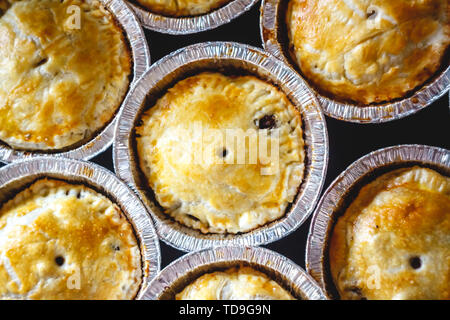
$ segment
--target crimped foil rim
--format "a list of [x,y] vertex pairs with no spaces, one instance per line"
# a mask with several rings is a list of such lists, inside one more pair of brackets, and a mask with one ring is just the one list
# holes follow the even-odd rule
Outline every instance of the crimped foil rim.
[[105,194],[121,207],[122,211],[132,225],[140,244],[141,258],[143,277],[140,289],[136,298],[142,295],[148,284],[158,273],[160,269],[161,261],[159,242],[157,235],[152,222],[144,206],[132,190],[129,188],[110,171],[94,163],[70,159],[64,159],[52,157],[41,157],[39,158],[29,159],[16,162],[0,168],[0,194],[6,189],[13,189],[12,185],[16,185],[21,182],[26,184],[43,177],[52,177],[65,180],[74,183],[83,183],[91,186]]
[[[161,239],[172,247],[184,251],[194,251],[211,247],[225,245],[257,246],[275,241],[287,235],[297,229],[309,216],[313,210],[321,192],[325,178],[328,161],[328,138],[325,120],[317,101],[304,82],[293,70],[283,63],[261,50],[247,45],[230,42],[208,42],[193,45],[176,51],[155,63],[139,81],[125,103],[125,107],[120,114],[116,131],[113,154],[114,166],[116,174],[130,185],[138,194],[152,216],[158,233]],[[235,59],[252,65],[246,70],[254,74],[257,67],[267,73],[270,79],[275,79],[284,86],[283,90],[293,101],[301,113],[307,158],[305,162],[305,175],[297,197],[292,207],[284,217],[272,223],[247,233],[227,236],[212,234],[203,235],[200,232],[160,218],[145,195],[145,188],[140,188],[134,167],[131,139],[133,135],[134,124],[140,115],[141,106],[151,87],[159,88],[158,83],[166,76],[177,70],[187,69],[191,63],[209,61],[235,61]]]
[[327,242],[332,229],[337,207],[339,208],[340,201],[355,185],[359,181],[375,170],[382,168],[387,168],[397,166],[402,164],[406,165],[414,163],[421,163],[450,170],[450,151],[441,148],[423,145],[400,145],[377,150],[366,155],[357,160],[346,169],[335,179],[324,193],[317,206],[313,215],[307,240],[306,255],[306,268],[308,272],[321,286],[324,291],[328,290],[326,261],[327,249]]
[[[137,18],[131,9],[121,0],[100,0],[105,7],[111,12],[124,31],[131,49],[133,60],[133,78],[129,86],[127,93],[128,95],[135,83],[150,66],[150,52],[142,29]],[[54,157],[64,157],[82,160],[88,160],[105,151],[112,143],[114,139],[114,132],[118,113],[124,105],[122,102],[118,109],[116,114],[106,127],[91,139],[80,146],[66,151],[53,153],[45,153],[41,152],[16,150],[3,143],[0,143],[0,162],[9,163],[25,159],[47,156]]]
[[282,255],[268,249],[257,247],[219,247],[212,249],[208,249],[187,254],[174,261],[160,272],[156,278],[152,280],[147,289],[141,297],[142,300],[158,300],[179,278],[189,277],[196,269],[210,265],[216,265],[222,263],[234,262],[238,264],[243,262],[259,266],[266,270],[269,269],[278,274],[283,275],[294,292],[297,297],[301,297],[308,300],[327,300],[326,296],[323,292],[318,284],[299,266],[289,259]]
[[[362,107],[355,105],[337,101],[323,95],[312,87],[322,107],[323,112],[327,115],[338,120],[362,124],[371,123],[382,123],[400,119],[413,114],[430,105],[450,90],[450,65],[445,70],[440,73],[432,82],[424,85],[413,93],[413,95],[403,99],[378,105],[370,105]],[[260,31],[264,49],[288,64],[293,65],[289,58],[285,56],[283,46],[279,41],[277,34],[279,27],[278,15],[279,5],[281,0],[263,0],[262,3],[260,19]]]
[[150,12],[136,4],[129,2],[130,7],[134,10],[142,25],[146,28],[157,32],[175,35],[189,34],[196,33],[216,28],[231,21],[250,9],[258,0],[231,0],[231,2],[220,8],[208,13],[199,16],[175,18],[176,17],[168,17]]

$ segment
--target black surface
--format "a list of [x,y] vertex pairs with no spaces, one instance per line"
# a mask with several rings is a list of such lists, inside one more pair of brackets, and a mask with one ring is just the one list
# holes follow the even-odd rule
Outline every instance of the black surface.
[[[361,125],[343,122],[328,117],[327,122],[330,146],[329,151],[330,156],[327,177],[324,189],[349,165],[362,156],[372,151],[385,147],[402,144],[424,144],[450,149],[450,126],[449,99],[447,95],[430,106],[412,116],[399,120],[383,124],[369,125]],[[259,29],[259,3],[253,9],[232,22],[217,29],[193,35],[177,36],[172,36],[149,31],[145,31],[153,63],[173,51],[191,44],[208,41],[234,41],[262,47]],[[310,222],[309,218],[300,228],[285,238],[267,246],[267,247],[288,257],[304,268],[305,246]],[[162,268],[166,265],[183,254],[183,253],[161,242],[162,260]],[[113,171],[111,147],[107,151],[91,160]]]

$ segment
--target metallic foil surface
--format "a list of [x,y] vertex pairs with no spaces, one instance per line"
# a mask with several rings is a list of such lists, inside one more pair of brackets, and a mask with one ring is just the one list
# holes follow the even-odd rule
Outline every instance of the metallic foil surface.
[[183,256],[169,265],[150,283],[146,292],[142,295],[141,299],[146,300],[169,300],[174,299],[176,294],[180,292],[189,284],[204,274],[212,272],[242,265],[246,265],[254,268],[264,273],[281,285],[286,290],[292,294],[296,299],[315,300],[326,300],[327,298],[318,285],[303,269],[287,258],[273,251],[267,249],[255,247],[216,247],[218,248],[208,249],[191,253]]
[[318,204],[313,216],[308,237],[306,252],[306,266],[307,270],[326,292],[331,297],[336,295],[333,282],[329,273],[328,250],[328,243],[335,224],[340,215],[344,213],[350,202],[363,186],[385,173],[399,168],[420,165],[434,169],[445,175],[450,176],[450,151],[445,149],[422,145],[399,145],[375,151],[357,160],[338,176],[325,192]]
[[[121,0],[100,0],[103,4],[113,15],[124,31],[131,51],[133,67],[132,76],[129,92],[136,82],[150,66],[150,54],[143,30],[140,25],[138,20],[131,9]],[[97,134],[80,146],[57,152],[48,153],[36,151],[28,151],[16,150],[4,143],[0,143],[0,162],[9,163],[20,160],[44,156],[61,157],[83,160],[87,160],[92,158],[106,150],[112,144],[114,137],[114,132],[116,121],[116,117],[123,105],[119,106],[115,117]]]
[[[402,118],[412,114],[428,106],[445,94],[450,88],[450,66],[446,66],[443,71],[433,78],[431,82],[421,87],[411,95],[396,101],[380,104],[376,104],[365,106],[359,106],[334,100],[321,94],[312,88],[320,103],[324,113],[329,116],[339,120],[358,123],[381,123]],[[261,37],[263,41],[263,48],[275,56],[293,67],[298,68],[288,52],[289,48],[288,37],[284,20],[286,8],[287,0],[263,0],[261,9],[260,24]]]
[[[259,49],[247,45],[230,42],[211,42],[196,44],[176,51],[155,63],[137,84],[125,102],[125,107],[119,116],[113,154],[115,173],[130,185],[138,194],[152,215],[158,234],[163,241],[180,250],[193,251],[223,245],[254,246],[270,243],[286,236],[300,226],[307,218],[313,210],[323,187],[328,160],[328,139],[325,120],[315,97],[297,73],[279,60]],[[286,94],[301,113],[306,155],[304,178],[294,202],[283,217],[269,224],[243,234],[205,234],[176,222],[162,211],[152,196],[146,181],[143,179],[134,145],[135,144],[134,129],[143,111],[154,104],[154,100],[161,95],[177,81],[205,70],[229,70],[254,75],[275,85]]]
[[144,206],[133,191],[129,188],[112,173],[104,168],[89,162],[51,157],[42,157],[29,160],[19,161],[8,165],[0,169],[0,204],[4,203],[12,198],[35,181],[44,177],[59,179],[71,183],[83,184],[94,189],[109,198],[119,206],[133,228],[140,247],[142,260],[143,278],[137,298],[141,295],[151,280],[156,276],[160,269],[161,258],[158,238],[152,222]]
[[258,0],[233,0],[224,6],[202,15],[189,17],[169,17],[150,12],[142,6],[136,3],[128,2],[130,6],[136,14],[144,27],[154,31],[175,35],[196,33],[216,28],[231,21],[250,9]]

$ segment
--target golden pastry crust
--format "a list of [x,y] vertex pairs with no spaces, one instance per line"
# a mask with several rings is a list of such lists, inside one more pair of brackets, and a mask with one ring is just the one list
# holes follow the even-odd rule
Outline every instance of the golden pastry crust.
[[42,179],[18,194],[0,209],[0,299],[134,299],[139,289],[142,276],[140,251],[132,228],[119,208],[104,196],[82,185],[74,185],[56,180]]
[[292,55],[302,72],[317,89],[332,98],[364,104],[378,103],[404,97],[409,92],[420,86],[434,75],[443,66],[449,65],[444,56],[450,42],[449,6],[448,0],[289,0],[286,19]]
[[184,288],[182,292],[176,295],[176,300],[295,300],[290,293],[289,293],[278,284],[263,273],[255,270],[249,267],[236,267],[220,272],[215,272],[203,275]]
[[[128,89],[131,66],[131,57],[123,32],[110,14],[99,1],[89,0],[28,0],[22,1],[0,0],[0,139],[14,148],[30,150],[57,150],[67,148],[90,138],[110,121],[119,107]],[[76,18],[78,10],[80,14],[79,26]]]
[[331,272],[341,298],[346,299],[450,299],[450,178],[445,177],[430,169],[415,167],[407,169],[399,169],[386,174],[361,189],[360,193],[336,224],[331,240],[329,251]]
[[233,0],[137,0],[138,4],[139,3],[154,13],[159,14],[166,16],[180,17],[185,16],[195,16],[205,14],[210,12],[224,5]]
[[[299,112],[283,93],[273,86],[252,76],[228,76],[218,73],[202,73],[177,83],[142,116],[142,125],[136,128],[138,153],[141,169],[163,210],[181,223],[200,230],[205,233],[231,233],[246,232],[284,216],[288,204],[294,200],[303,177],[305,153]],[[268,158],[258,150],[250,148],[250,139],[242,144],[226,136],[232,129],[245,133],[254,133],[253,146],[267,142]],[[246,156],[244,161],[239,161],[239,154]],[[263,124],[268,125],[267,129],[259,129]],[[266,132],[266,138],[259,136]],[[278,145],[278,157],[275,149]],[[272,145],[274,153],[270,154]],[[251,154],[255,157],[252,163]]]

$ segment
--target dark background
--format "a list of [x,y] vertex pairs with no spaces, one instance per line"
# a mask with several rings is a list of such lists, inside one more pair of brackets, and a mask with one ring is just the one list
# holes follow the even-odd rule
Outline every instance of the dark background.
[[[343,122],[326,117],[329,139],[329,165],[324,190],[350,164],[367,153],[385,147],[402,144],[423,144],[450,149],[450,119],[449,96],[447,94],[433,104],[412,116],[384,124],[362,125]],[[162,34],[145,30],[153,63],[173,51],[191,44],[208,41],[232,41],[244,43],[262,48],[262,42],[259,29],[259,13],[260,3],[257,3],[252,9],[230,23],[226,25],[213,30],[191,35],[177,36]],[[311,219],[308,219],[302,226],[290,235],[281,240],[266,246],[288,257],[304,268],[306,240]],[[162,257],[162,268],[183,254],[160,241]],[[92,160],[97,163],[113,171],[112,156],[112,147]]]

